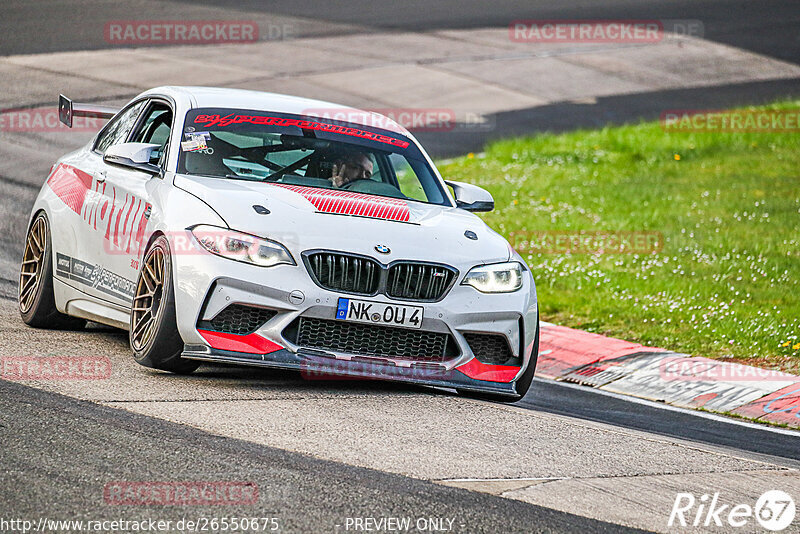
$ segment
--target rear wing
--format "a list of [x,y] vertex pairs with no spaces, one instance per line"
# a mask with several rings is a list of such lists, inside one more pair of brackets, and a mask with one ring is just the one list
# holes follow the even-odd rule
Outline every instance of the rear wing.
[[108,119],[114,116],[119,110],[111,107],[91,104],[75,103],[62,94],[59,97],[58,107],[59,113],[59,120],[68,127],[72,129],[73,123],[73,117],[91,117],[95,118]]

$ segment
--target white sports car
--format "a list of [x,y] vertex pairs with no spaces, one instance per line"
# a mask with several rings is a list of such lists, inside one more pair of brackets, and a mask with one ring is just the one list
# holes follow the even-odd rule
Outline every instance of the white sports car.
[[[536,365],[539,327],[536,291],[531,271],[507,241],[470,212],[493,210],[491,194],[469,184],[443,181],[428,155],[408,131],[383,116],[318,101],[260,92],[196,87],[161,87],[144,92],[119,111],[59,99],[60,120],[71,127],[73,116],[93,116],[111,119],[88,145],[61,158],[53,167],[33,207],[20,276],[19,305],[24,322],[34,327],[79,328],[87,319],[129,330],[134,358],[145,367],[188,374],[205,361],[299,370],[308,378],[338,376],[384,379],[444,387],[499,400],[519,400],[530,387]],[[326,110],[353,111],[347,122],[326,118]]]

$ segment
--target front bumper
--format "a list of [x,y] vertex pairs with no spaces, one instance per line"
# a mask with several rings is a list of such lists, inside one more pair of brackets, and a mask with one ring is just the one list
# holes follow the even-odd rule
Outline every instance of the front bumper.
[[[441,362],[432,363],[391,358],[377,358],[298,346],[283,334],[298,317],[335,320],[338,297],[365,298],[323,289],[315,284],[303,265],[262,268],[206,254],[188,256],[174,257],[176,309],[179,331],[185,344],[183,357],[198,360],[297,370],[309,378],[349,377],[388,380],[501,394],[515,395],[514,382],[530,362],[537,318],[536,295],[531,276],[526,277],[523,288],[512,294],[486,295],[457,282],[444,299],[433,303],[402,301],[382,295],[366,299],[425,307],[421,331],[448,334],[459,348],[455,356]],[[237,303],[275,310],[276,314],[254,332],[237,336],[208,331],[201,327],[230,305]],[[483,364],[475,358],[465,338],[464,333],[489,333],[506,336],[513,354],[523,364],[515,366]]]

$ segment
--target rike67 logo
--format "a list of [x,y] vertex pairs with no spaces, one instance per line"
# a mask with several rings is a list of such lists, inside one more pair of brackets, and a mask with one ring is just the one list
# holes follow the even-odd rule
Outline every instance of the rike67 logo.
[[723,503],[718,492],[712,495],[704,494],[698,498],[690,493],[678,493],[672,508],[667,526],[672,529],[699,527],[732,527],[759,526],[769,531],[777,532],[786,529],[794,520],[796,512],[795,502],[789,494],[780,490],[770,490],[761,495],[753,506],[745,503],[737,504]]

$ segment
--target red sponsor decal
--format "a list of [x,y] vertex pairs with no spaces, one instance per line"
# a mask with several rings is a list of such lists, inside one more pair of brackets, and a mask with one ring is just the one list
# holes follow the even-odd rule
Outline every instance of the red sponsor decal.
[[661,41],[664,37],[664,24],[657,20],[516,20],[509,25],[509,37],[511,41],[518,42],[605,43],[652,43]]
[[94,181],[90,194],[92,199],[86,206],[82,214],[84,221],[95,229],[103,232],[104,238],[110,250],[116,250],[122,253],[135,255],[140,253],[151,205],[129,193],[118,193],[116,188],[112,183]]
[[110,378],[111,372],[111,362],[108,357],[90,356],[66,356],[60,357],[55,356],[51,357],[3,357],[0,361],[2,368],[0,378],[7,380],[45,380],[49,381],[98,380]]
[[241,42],[254,42],[259,40],[259,27],[255,21],[231,20],[198,20],[194,21],[178,20],[119,20],[106,23],[104,29],[104,37],[107,43],[120,45],[133,44],[203,44]]
[[59,164],[49,177],[47,182],[49,186],[60,199],[77,214],[81,215],[86,195],[92,184],[93,178],[91,175],[71,166]]
[[213,348],[221,350],[254,354],[268,354],[283,349],[283,347],[257,334],[240,335],[203,330],[197,330],[201,335],[210,345]]
[[319,212],[359,216],[403,222],[408,222],[410,218],[410,211],[407,203],[399,199],[377,197],[365,194],[308,187],[280,184],[272,184],[290,190],[301,195],[312,203]]
[[111,505],[137,505],[141,506],[162,505],[251,505],[258,502],[259,495],[258,486],[252,482],[227,482],[205,481],[172,482],[160,481],[137,482],[116,481],[105,484],[103,491],[103,497],[106,504]]
[[146,229],[150,204],[128,193],[118,195],[116,189],[112,184],[97,181],[89,174],[75,167],[60,163],[50,175],[47,182],[50,188],[65,204],[82,217],[87,224],[95,229],[103,232],[105,240],[111,248],[127,254],[136,254],[141,252],[140,248]]
[[321,131],[362,138],[403,148],[408,148],[409,142],[387,136],[351,127],[315,121],[299,119],[282,118],[267,116],[238,115],[232,114],[225,116],[215,115],[199,115],[194,119],[194,124],[202,124],[204,128],[217,127],[226,127],[232,124],[241,124],[246,123],[260,125],[281,126],[286,127],[295,126],[302,129]]
[[480,362],[476,357],[456,369],[465,375],[475,380],[507,383],[513,381],[519,372],[520,367],[513,366],[491,365]]

